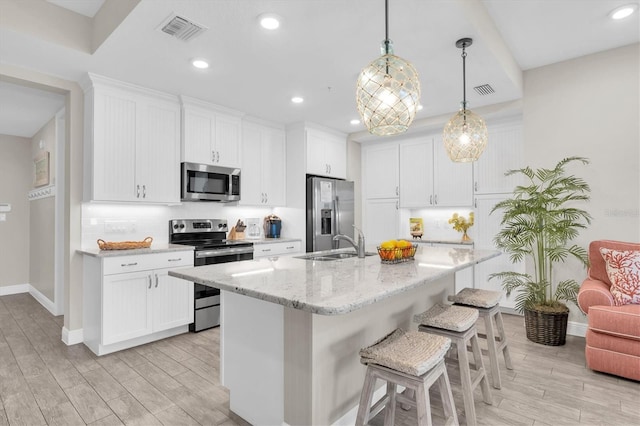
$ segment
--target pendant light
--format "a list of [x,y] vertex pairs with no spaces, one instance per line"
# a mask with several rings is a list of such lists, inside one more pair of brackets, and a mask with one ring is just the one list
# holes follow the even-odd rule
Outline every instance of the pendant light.
[[467,108],[466,91],[466,53],[465,49],[472,44],[473,40],[470,38],[462,38],[456,42],[456,47],[462,48],[463,72],[463,99],[460,110],[456,113],[444,127],[443,137],[445,148],[451,160],[455,162],[472,162],[478,160],[487,145],[488,137],[488,133],[486,125],[482,118]]
[[419,104],[420,92],[420,85],[417,72],[411,63],[393,54],[393,43],[388,36],[388,0],[385,0],[385,38],[381,46],[381,56],[373,61],[362,70],[357,81],[356,100],[359,113],[369,132],[376,135],[384,136],[397,134],[406,131],[414,118]]

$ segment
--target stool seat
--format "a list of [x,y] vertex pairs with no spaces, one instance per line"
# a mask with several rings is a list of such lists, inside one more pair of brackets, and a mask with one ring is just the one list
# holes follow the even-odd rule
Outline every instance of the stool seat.
[[[384,426],[393,426],[395,417],[396,403],[411,405],[416,407],[418,425],[432,426],[429,389],[437,382],[447,424],[458,425],[457,414],[444,361],[444,357],[451,344],[451,339],[441,336],[429,335],[415,331],[407,331],[397,329],[371,345],[360,350],[361,363],[366,364],[367,368],[356,420],[356,426],[366,425],[370,419],[385,408]],[[372,406],[372,401],[377,379],[387,381],[386,394]],[[397,392],[398,386],[402,386],[416,398],[410,398]]]
[[479,313],[476,309],[460,306],[450,305],[446,305],[442,303],[438,303],[425,312],[414,316],[414,322],[422,325],[459,332],[466,331],[474,325],[479,317]]
[[502,297],[502,292],[481,289],[469,288],[464,288],[455,295],[448,298],[451,301],[457,304],[461,304],[471,306],[485,308],[490,308],[499,304]]
[[449,349],[451,342],[448,338],[441,336],[428,336],[417,331],[405,331],[401,329],[397,329],[370,346],[360,350],[361,363],[366,364],[372,363],[380,365],[415,376],[420,376],[435,366],[444,356]]

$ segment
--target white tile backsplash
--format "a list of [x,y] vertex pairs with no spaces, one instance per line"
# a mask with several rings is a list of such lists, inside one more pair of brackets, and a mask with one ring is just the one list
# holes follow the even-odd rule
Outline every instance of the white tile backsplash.
[[[431,209],[409,210],[410,217],[419,217],[423,218],[424,228],[424,232],[423,239],[450,240],[455,240],[461,238],[462,234],[454,230],[448,222],[454,212],[467,217],[473,209],[465,208],[447,208],[445,209]],[[409,221],[408,217],[401,229],[402,236],[406,236],[410,235],[409,228]],[[471,237],[474,227],[470,227],[468,232]]]
[[107,241],[122,241],[126,240],[139,241],[149,236],[158,244],[168,244],[168,222],[172,219],[207,219],[212,218],[227,219],[230,228],[240,219],[246,222],[246,218],[262,218],[272,213],[272,208],[239,206],[229,203],[201,202],[190,202],[175,206],[153,205],[83,203],[82,210],[82,249],[96,248],[98,238]]

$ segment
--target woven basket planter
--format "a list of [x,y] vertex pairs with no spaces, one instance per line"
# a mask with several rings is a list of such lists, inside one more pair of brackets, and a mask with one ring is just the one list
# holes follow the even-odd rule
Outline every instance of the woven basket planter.
[[569,311],[556,313],[538,311],[524,308],[526,335],[529,340],[536,343],[553,346],[557,346],[564,345],[566,341],[566,335]]

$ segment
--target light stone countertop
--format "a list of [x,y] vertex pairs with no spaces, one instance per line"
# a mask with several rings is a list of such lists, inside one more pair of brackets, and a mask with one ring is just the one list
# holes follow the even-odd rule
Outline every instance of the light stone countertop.
[[446,244],[467,245],[471,246],[475,243],[472,241],[463,241],[460,239],[444,240],[446,239],[431,239],[427,238],[419,239],[415,239],[412,237],[408,237],[406,238],[402,238],[413,243],[438,244]]
[[297,241],[301,242],[301,238],[269,238],[251,239],[247,238],[243,241],[247,242],[251,242],[255,245],[266,244],[272,244],[277,243],[292,242]]
[[134,255],[147,254],[181,251],[194,251],[194,246],[171,244],[158,244],[152,242],[151,247],[149,248],[134,249],[128,250],[101,250],[97,248],[93,249],[84,249],[78,250],[78,253],[94,257],[113,257]]
[[[360,260],[356,257],[332,261],[316,261],[296,258],[310,253],[279,257],[275,259],[264,258],[244,261],[196,267],[170,271],[169,275],[209,286],[317,314],[328,315],[344,314],[419,286],[428,284],[455,271],[500,255],[499,251],[457,248],[427,247],[420,244],[413,261],[397,264],[382,264],[377,254]],[[354,251],[351,249],[340,249],[329,252]]]

